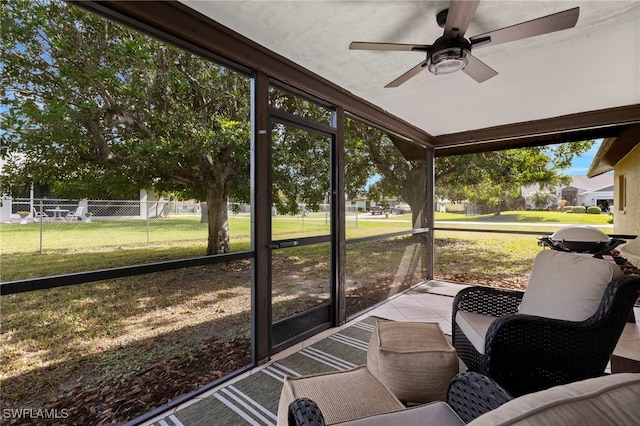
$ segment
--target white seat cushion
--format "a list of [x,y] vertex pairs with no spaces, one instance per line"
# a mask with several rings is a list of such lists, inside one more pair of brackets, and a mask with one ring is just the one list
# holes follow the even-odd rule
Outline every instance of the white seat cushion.
[[537,255],[533,266],[528,285],[517,313],[571,321],[582,321],[593,315],[597,310],[608,283],[615,278],[622,275],[620,267],[614,263],[586,256],[552,250],[544,250]]
[[461,311],[457,311],[455,319],[456,323],[460,328],[463,333],[469,340],[478,352],[483,355],[485,354],[485,337],[489,327],[497,317],[490,316],[469,312]]
[[439,401],[389,413],[381,414],[337,424],[336,426],[377,426],[404,425],[408,426],[415,425],[462,426],[465,424],[451,408],[445,402]]
[[599,426],[604,425],[640,425],[640,411],[637,406],[640,399],[640,374],[620,373],[594,378],[554,387],[546,390],[528,394],[512,400],[472,421],[468,426],[499,426],[516,425],[520,426],[563,425]]

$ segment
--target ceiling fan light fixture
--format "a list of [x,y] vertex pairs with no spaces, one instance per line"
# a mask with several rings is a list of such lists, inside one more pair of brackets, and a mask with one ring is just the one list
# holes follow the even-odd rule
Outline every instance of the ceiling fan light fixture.
[[447,74],[462,70],[467,66],[469,59],[470,51],[462,47],[457,46],[441,49],[428,55],[428,70],[435,75]]
[[427,55],[427,68],[434,75],[447,74],[462,70],[467,66],[471,52],[471,45],[466,39],[462,38],[448,39],[444,37],[439,37],[431,47]]

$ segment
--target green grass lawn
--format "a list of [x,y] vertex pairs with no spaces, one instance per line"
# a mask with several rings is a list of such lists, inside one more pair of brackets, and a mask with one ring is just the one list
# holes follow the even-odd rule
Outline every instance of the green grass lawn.
[[[61,223],[0,224],[0,280],[8,281],[98,269],[193,257],[204,255],[207,243],[207,224],[202,224],[197,216],[178,216],[164,219],[104,221]],[[439,225],[437,221],[462,222],[457,226],[464,228],[522,230],[525,225],[527,230],[552,232],[554,228],[534,226],[539,224],[563,226],[567,224],[589,224],[610,232],[609,217],[605,215],[577,214],[551,212],[515,211],[504,212],[498,217],[491,215],[468,216],[450,213],[435,213],[436,226],[457,227],[451,224]],[[326,213],[312,213],[305,217],[295,216],[275,216],[272,221],[274,240],[324,235],[330,232],[329,222]],[[348,216],[346,226],[347,239],[372,236],[411,229],[411,215],[372,216],[364,213],[357,216]],[[230,215],[229,221],[231,251],[245,251],[250,249],[251,221],[249,215]],[[519,226],[505,225],[504,222],[521,224]]]
[[557,212],[545,211],[507,211],[498,216],[491,214],[466,216],[468,215],[457,213],[449,213],[435,212],[435,221],[461,221],[486,222],[497,223],[501,221],[505,221],[523,223],[548,223],[565,224],[604,225],[610,224],[611,217],[607,215],[581,214]]

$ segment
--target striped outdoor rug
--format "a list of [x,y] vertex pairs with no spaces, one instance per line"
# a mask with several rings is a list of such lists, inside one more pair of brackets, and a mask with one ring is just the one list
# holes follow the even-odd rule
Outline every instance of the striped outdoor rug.
[[278,404],[285,375],[298,376],[326,372],[347,370],[366,363],[368,342],[376,321],[381,318],[368,317],[281,360],[276,362],[254,374],[227,386],[208,396],[154,423],[153,426],[187,426],[204,425],[208,426],[265,425],[276,425]]

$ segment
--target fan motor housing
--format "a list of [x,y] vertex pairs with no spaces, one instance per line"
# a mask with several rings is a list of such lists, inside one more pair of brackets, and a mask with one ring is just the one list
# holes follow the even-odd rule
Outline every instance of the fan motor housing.
[[471,46],[470,42],[463,38],[449,39],[444,36],[437,39],[431,47],[427,55],[427,65],[430,72],[434,74],[446,74],[458,71],[464,69],[468,62],[471,51]]

